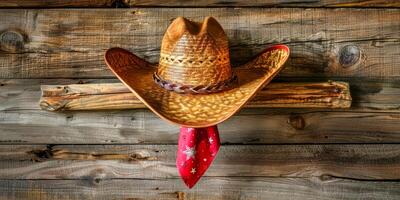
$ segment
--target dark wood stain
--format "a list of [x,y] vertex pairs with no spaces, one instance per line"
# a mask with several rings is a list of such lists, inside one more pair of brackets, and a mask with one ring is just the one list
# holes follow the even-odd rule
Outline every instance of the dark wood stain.
[[45,149],[37,149],[25,152],[29,155],[33,155],[32,160],[35,161],[42,162],[46,160],[52,159],[61,160],[114,160],[137,161],[144,161],[157,160],[157,158],[137,153],[124,154],[106,153],[105,154],[99,153],[78,152],[74,151],[68,151],[57,149],[53,149],[53,145],[47,145]]

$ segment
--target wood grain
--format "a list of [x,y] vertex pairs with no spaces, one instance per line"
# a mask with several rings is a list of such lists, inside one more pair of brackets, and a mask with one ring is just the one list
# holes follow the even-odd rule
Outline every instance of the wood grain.
[[[251,109],[243,111],[225,122],[219,125],[222,143],[255,144],[304,143],[400,143],[399,113],[368,113],[354,111],[345,112],[310,111],[288,110],[271,110],[267,109],[259,111]],[[178,139],[179,127],[163,121],[149,111],[138,110],[134,111],[86,112],[78,112],[56,113],[35,110],[27,111],[0,111],[0,143],[7,144],[27,144],[31,143],[44,144],[133,144],[141,143],[152,144],[176,144]]]
[[2,35],[0,57],[0,78],[107,78],[114,77],[104,64],[103,56],[106,49],[116,46],[129,49],[151,62],[158,62],[161,38],[171,20],[178,16],[185,16],[196,21],[201,21],[204,16],[213,16],[222,24],[230,40],[232,62],[236,65],[248,60],[267,46],[274,43],[286,43],[291,49],[291,57],[279,77],[321,77],[330,78],[347,77],[371,77],[388,79],[400,76],[400,51],[398,47],[400,43],[400,12],[396,9],[329,9],[261,8],[138,8],[136,9],[71,9],[41,10],[3,9],[0,13],[1,22],[0,29]]
[[73,0],[3,0],[0,3],[0,7],[43,7],[47,8],[74,7],[122,7],[151,6],[178,7],[400,7],[400,3],[395,0],[322,0],[304,1],[282,0],[268,0],[270,1],[256,0],[251,1],[243,0],[233,0],[229,1],[217,0],[198,0],[194,1],[166,0],[136,0],[134,1],[128,0]]
[[274,199],[291,200],[295,199],[310,200],[320,199],[323,200],[329,200],[346,199],[350,200],[369,199],[396,199],[400,198],[400,183],[395,181],[365,181],[349,180],[331,177],[321,178],[273,178],[241,177],[203,177],[194,189],[190,190],[186,189],[180,179],[159,179],[155,180],[145,179],[125,179],[121,180],[111,179],[104,180],[100,179],[72,180],[0,180],[0,198],[11,200],[23,200],[28,199],[32,200],[53,199],[95,199],[99,200],[118,199],[164,199],[168,200],[203,199],[215,200],[226,199]]
[[121,1],[111,0],[0,0],[0,7],[7,8],[19,8],[26,7],[24,8],[32,7],[37,8],[35,7],[52,8],[73,7],[113,7],[118,6],[113,2],[119,2]]
[[[400,93],[400,87],[397,81],[367,81],[361,79],[352,83],[351,88],[354,101],[351,109],[337,110],[315,109],[311,110],[301,109],[244,109],[232,118],[220,125],[222,143],[270,144],[275,143],[387,143],[400,142],[399,122],[400,117],[398,97]],[[112,110],[106,112],[94,111],[72,111],[60,113],[41,111],[37,103],[41,95],[40,90],[40,84],[50,84],[59,85],[83,83],[93,84],[108,82],[118,82],[118,80],[109,79],[4,79],[0,81],[0,143],[4,144],[13,143],[24,144],[29,143],[52,144],[111,144],[134,144],[138,143],[157,144],[175,144],[177,140],[178,127],[169,124],[161,120],[149,111],[141,109],[120,111]]]
[[[223,145],[212,165],[204,176],[213,177],[318,177],[328,176],[364,180],[400,180],[400,144],[394,144],[344,145]],[[150,179],[175,178],[179,177],[175,165],[176,145],[47,145],[0,145],[0,179],[86,179],[87,177],[105,179],[115,178],[122,179],[130,178],[141,179]]]
[[[59,85],[82,84],[94,84],[115,83],[119,83],[120,81],[116,79],[0,79],[0,110],[35,110],[40,109],[38,102],[41,97],[41,85]],[[400,108],[398,97],[400,94],[400,81],[396,79],[386,80],[356,79],[353,79],[340,79],[350,84],[350,92],[353,100],[351,106],[353,110],[362,111],[385,112],[398,112]],[[307,81],[320,82],[325,79],[315,79],[307,78],[305,79],[293,78],[284,79],[285,82],[302,82]],[[283,84],[278,82],[274,82],[271,84]],[[121,90],[125,90],[125,88],[121,88]]]
[[[400,6],[398,1],[368,0],[326,0],[290,2],[286,0],[262,1],[179,1],[173,0],[157,1],[149,0],[143,1],[113,0],[75,1],[0,0],[1,8],[20,6],[33,9],[0,9],[0,79],[0,120],[0,199],[306,199],[400,199],[400,105],[399,101],[400,49]],[[232,62],[236,65],[244,62],[268,45],[275,43],[288,43],[292,52],[291,59],[276,81],[345,81],[350,84],[353,100],[352,108],[347,110],[315,109],[245,109],[220,126],[223,145],[215,162],[194,190],[187,190],[178,176],[175,166],[175,159],[178,128],[162,121],[148,110],[70,111],[59,113],[41,111],[37,103],[41,95],[39,85],[62,85],[75,83],[105,83],[118,82],[103,63],[103,55],[106,49],[116,46],[126,48],[152,62],[158,61],[161,38],[170,21],[177,16],[185,16],[200,22],[207,15],[215,16],[225,29],[230,40]],[[89,7],[111,7],[154,6],[156,2],[159,7],[187,7],[173,8],[91,9]],[[257,7],[309,7],[305,8],[261,8]],[[215,7],[211,8],[186,8],[193,6]],[[66,6],[80,9],[61,9]],[[35,9],[49,7],[60,9]],[[324,7],[349,7],[344,9]]]
[[[83,84],[61,85],[41,85],[42,95],[39,104],[43,110],[52,111],[77,110],[97,110],[120,109],[126,109],[147,108],[126,86],[121,83],[106,83],[104,84]],[[287,107],[294,108],[349,108],[351,104],[351,98],[348,84],[344,82],[325,82],[323,83],[274,83],[270,84],[260,92],[247,104],[247,107],[264,108],[272,108],[270,107],[283,108]]]

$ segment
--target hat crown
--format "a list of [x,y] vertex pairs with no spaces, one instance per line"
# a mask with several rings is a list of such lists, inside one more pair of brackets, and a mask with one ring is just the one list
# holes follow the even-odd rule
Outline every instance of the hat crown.
[[224,31],[218,22],[213,17],[208,17],[201,23],[190,21],[182,17],[177,17],[171,24],[164,35],[162,42],[161,49],[159,66],[156,75],[162,79],[174,84],[192,86],[210,86],[219,84],[228,81],[232,76],[232,72],[229,57],[228,39]]

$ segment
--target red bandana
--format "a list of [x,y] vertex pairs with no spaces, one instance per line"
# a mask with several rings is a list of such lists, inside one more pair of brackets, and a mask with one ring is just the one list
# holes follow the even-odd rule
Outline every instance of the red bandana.
[[211,127],[201,128],[193,128],[181,127],[178,145],[178,150],[177,154],[176,165],[183,180],[188,187],[192,188],[202,176],[211,164],[215,157],[219,149],[220,145],[219,135],[218,130],[216,125]]

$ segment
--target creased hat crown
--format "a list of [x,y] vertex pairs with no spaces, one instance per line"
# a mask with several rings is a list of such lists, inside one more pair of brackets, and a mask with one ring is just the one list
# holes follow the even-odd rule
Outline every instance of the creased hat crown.
[[169,26],[164,36],[162,41],[159,66],[156,75],[163,80],[174,84],[192,86],[205,86],[220,85],[232,78],[232,72],[229,57],[228,39],[224,31],[218,22],[213,17],[208,17],[201,23],[192,22],[182,17],[178,17]]

